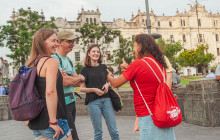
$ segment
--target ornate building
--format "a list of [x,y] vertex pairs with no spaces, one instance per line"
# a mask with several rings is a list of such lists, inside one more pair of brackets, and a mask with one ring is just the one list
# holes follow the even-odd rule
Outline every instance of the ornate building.
[[[220,43],[219,39],[220,31],[220,17],[219,12],[216,13],[208,12],[202,4],[196,4],[198,5],[190,6],[190,11],[185,11],[181,13],[177,10],[175,16],[165,16],[165,14],[158,16],[154,14],[153,10],[151,10],[150,14],[152,33],[156,33],[161,34],[163,39],[167,41],[173,42],[180,41],[183,45],[185,49],[191,49],[195,48],[198,44],[208,44],[209,48],[208,52],[210,52],[214,54],[216,58],[210,65],[220,65]],[[147,33],[146,22],[147,18],[146,13],[139,10],[135,16],[132,12],[130,23],[122,19],[115,19],[111,22],[102,22],[100,18],[101,14],[98,8],[95,11],[91,10],[86,11],[82,8],[78,14],[77,21],[67,21],[60,17],[56,19],[55,23],[59,29],[63,29],[70,30],[75,32],[75,29],[82,27],[83,24],[88,23],[95,23],[99,24],[103,23],[109,28],[116,30],[120,30],[123,38],[131,38],[135,35],[141,33]],[[74,62],[82,62],[84,58],[84,54],[81,50],[81,46],[79,43],[75,45],[73,52],[69,55]],[[183,68],[184,75],[191,75],[197,72],[202,73],[201,69],[196,70],[195,68]],[[110,55],[115,48],[116,50],[120,43],[117,38],[114,43],[111,44],[108,52]],[[196,17],[198,13],[198,18]]]

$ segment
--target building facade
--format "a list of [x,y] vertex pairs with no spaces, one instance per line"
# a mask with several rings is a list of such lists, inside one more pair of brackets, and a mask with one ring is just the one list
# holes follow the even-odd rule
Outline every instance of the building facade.
[[[220,63],[220,38],[219,40],[220,32],[220,16],[219,12],[216,13],[208,12],[204,6],[198,3],[197,5],[190,6],[189,12],[185,10],[182,14],[177,10],[175,16],[165,16],[165,14],[158,16],[154,14],[153,10],[150,11],[150,16],[152,33],[156,33],[161,34],[162,38],[167,41],[173,43],[177,41],[180,41],[185,49],[192,49],[201,44],[208,44],[209,48],[208,52],[213,53],[216,58],[215,60],[211,62],[210,66],[219,65]],[[83,26],[83,24],[88,23],[88,24],[93,23],[99,24],[103,23],[109,28],[115,30],[121,30],[121,37],[130,39],[137,34],[142,33],[147,33],[147,26],[146,28],[147,18],[146,13],[139,10],[135,16],[132,12],[131,20],[128,22],[123,19],[115,19],[111,22],[102,22],[100,18],[101,14],[98,8],[95,11],[91,10],[86,11],[82,8],[78,14],[77,21],[68,21],[60,17],[55,20],[56,26],[60,29],[70,30],[74,32],[76,28],[77,29]],[[86,54],[82,51],[82,47],[86,47],[79,44],[81,43],[76,43],[74,49],[69,55],[72,60],[76,63],[78,62],[83,63],[85,55]],[[186,68],[182,68],[182,72],[184,72],[184,75],[192,75],[198,73],[202,73],[203,70],[196,69],[188,67]],[[118,38],[114,42],[110,44],[109,50],[107,50],[108,54],[112,54],[112,50],[117,49],[119,45]]]

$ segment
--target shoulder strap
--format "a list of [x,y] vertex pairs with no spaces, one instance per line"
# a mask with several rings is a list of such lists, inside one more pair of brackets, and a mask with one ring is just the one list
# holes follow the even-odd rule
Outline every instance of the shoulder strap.
[[39,56],[35,61],[34,66],[37,66],[38,63],[41,58],[46,57],[50,57],[48,56]]
[[73,64],[69,57],[67,56],[68,59],[73,69]]
[[151,116],[152,115],[153,115],[150,109],[143,96],[137,84],[136,80],[134,80],[134,81],[139,92],[148,110]]
[[49,57],[45,59],[41,67],[40,68],[39,72],[39,76],[40,78],[40,73],[42,69],[43,66],[48,59],[52,57]]
[[[62,60],[58,54],[56,53],[55,55],[59,58],[59,62],[60,62],[62,68]],[[67,57],[67,58],[69,61],[72,67],[73,67],[73,64],[68,56]]]
[[[144,57],[151,60],[152,61],[153,61],[160,71],[163,77],[164,81],[163,81],[165,84],[165,80],[164,67],[163,69],[163,73],[162,71],[158,64],[154,61],[156,60],[153,60],[153,59],[149,57]],[[161,83],[161,82],[157,75],[153,69],[147,62],[147,60],[146,62],[143,58],[142,60],[146,63],[147,63],[147,64],[151,69],[156,77],[160,83]]]
[[62,67],[62,60],[58,54],[56,53],[55,55],[57,56],[61,65],[61,69]]

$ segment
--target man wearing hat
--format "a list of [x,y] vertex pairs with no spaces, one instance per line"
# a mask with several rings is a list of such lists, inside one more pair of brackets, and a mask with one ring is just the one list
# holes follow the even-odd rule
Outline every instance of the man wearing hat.
[[57,33],[57,37],[59,46],[55,55],[53,55],[51,56],[58,60],[59,64],[59,71],[60,69],[62,76],[63,74],[63,85],[65,100],[66,105],[66,109],[68,124],[71,130],[72,136],[74,140],[78,140],[79,139],[77,133],[75,125],[76,109],[75,104],[76,98],[74,94],[74,87],[77,87],[81,84],[79,83],[85,80],[85,79],[82,75],[78,75],[75,70],[74,67],[72,60],[66,55],[70,52],[71,52],[74,46],[75,37],[73,33],[69,31],[62,30]]

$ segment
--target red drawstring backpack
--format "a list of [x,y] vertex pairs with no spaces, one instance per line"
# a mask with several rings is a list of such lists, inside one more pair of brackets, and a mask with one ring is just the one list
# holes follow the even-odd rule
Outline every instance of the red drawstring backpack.
[[[159,82],[160,83],[157,89],[156,94],[154,106],[154,110],[153,114],[150,110],[138,86],[136,81],[134,80],[139,92],[142,97],[147,108],[150,114],[155,125],[160,128],[165,128],[174,127],[181,123],[182,121],[182,114],[179,106],[173,94],[170,89],[165,82],[165,75],[160,68],[156,62],[152,59],[148,57],[144,57],[151,60],[156,64],[164,78],[164,80],[162,83],[155,72],[149,64],[143,59],[142,59],[149,67],[152,70]],[[164,69],[163,70],[164,72]]]

